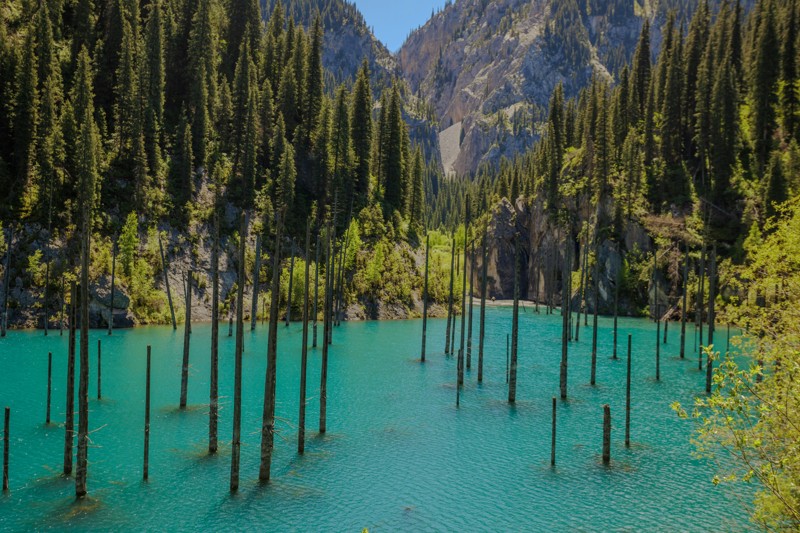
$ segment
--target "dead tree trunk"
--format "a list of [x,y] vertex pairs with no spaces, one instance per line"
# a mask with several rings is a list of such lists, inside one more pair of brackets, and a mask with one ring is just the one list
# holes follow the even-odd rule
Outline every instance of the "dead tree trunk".
[[470,213],[469,196],[467,195],[465,203],[466,205],[464,244],[463,274],[462,279],[461,316],[460,343],[458,355],[458,385],[462,386],[464,382],[465,344],[466,317],[467,313],[466,304],[467,275],[466,271],[468,251],[469,231],[469,223]]
[[596,382],[597,350],[598,324],[599,290],[599,247],[597,241],[595,243],[595,263],[593,284],[594,294],[593,330],[592,335],[591,369],[591,375],[590,384],[595,386]]
[[98,339],[97,344],[97,398],[98,400],[102,399],[101,389],[102,379],[102,366],[101,339]]
[[330,342],[328,341],[331,329],[331,316],[333,273],[333,259],[335,256],[332,249],[335,241],[335,236],[332,236],[332,227],[329,220],[327,235],[326,279],[323,309],[323,336],[325,340],[323,346],[321,357],[320,386],[319,432],[324,434],[327,428],[326,424],[327,406],[327,377],[328,355]]
[[317,226],[317,232],[315,242],[315,276],[314,289],[313,312],[313,336],[312,347],[316,349],[317,345],[318,310],[319,269],[320,253],[320,243],[319,226]]
[[445,355],[450,355],[451,322],[454,320],[453,313],[453,295],[455,271],[455,247],[456,245],[454,232],[452,236],[451,257],[450,282],[449,285],[448,312],[446,331]]
[[516,402],[517,374],[517,360],[518,338],[519,308],[520,286],[520,260],[519,233],[515,237],[515,250],[514,255],[515,259],[514,292],[512,323],[512,328],[511,351],[509,373],[509,389],[508,402],[512,404]]
[[556,397],[552,397],[552,420],[551,453],[551,467],[555,467],[556,463],[556,433],[557,425],[556,421],[557,413],[557,402]]
[[610,454],[611,432],[611,414],[609,405],[605,404],[603,407],[604,413],[603,436],[603,447],[602,458],[604,465],[610,465]]
[[584,308],[586,276],[586,262],[583,258],[585,249],[588,248],[588,236],[586,236],[584,242],[583,250],[579,250],[579,260],[581,263],[579,290],[579,300],[577,318],[575,328],[575,342],[579,342],[579,337],[581,317]]
[[108,332],[108,336],[112,335],[113,328],[114,314],[115,279],[116,259],[117,248],[117,244],[116,239],[112,246],[112,268],[111,279],[110,302],[109,309]]
[[279,304],[279,296],[281,269],[281,247],[284,213],[280,213],[276,220],[275,243],[273,261],[273,276],[271,286],[272,299],[270,305],[270,316],[264,400],[262,419],[260,463],[259,474],[259,481],[263,483],[269,481],[271,473],[271,462],[274,440],[277,348],[277,339]]
[[483,364],[484,352],[485,330],[485,316],[486,304],[487,282],[487,264],[488,260],[487,247],[487,234],[485,230],[484,233],[482,247],[482,254],[483,260],[482,265],[481,288],[481,301],[479,339],[478,381],[481,384],[483,380]]
[[626,410],[625,433],[625,446],[630,448],[630,424],[631,402],[631,367],[632,335],[628,334],[627,364],[626,395]]
[[[617,272],[615,278],[614,300],[613,321],[613,348],[612,357],[614,360],[618,359],[617,355],[618,341],[618,323],[620,279],[619,272]],[[617,251],[619,254],[619,247],[617,244]]]
[[209,427],[209,454],[216,454],[218,447],[218,359],[219,335],[219,244],[220,234],[218,205],[219,201],[219,193],[215,191],[215,205],[213,218],[214,230],[211,259],[212,279],[211,339],[210,384]]
[[661,322],[660,311],[659,290],[657,280],[657,250],[654,250],[653,278],[655,313],[655,318],[657,326],[655,343],[656,345],[656,380],[660,381],[660,328]]
[[149,448],[150,426],[150,413],[151,381],[151,346],[147,345],[146,370],[146,381],[145,404],[144,438],[144,449],[143,472],[143,481],[148,481],[149,475]]
[[238,254],[238,269],[236,311],[236,319],[237,325],[235,347],[234,398],[233,427],[233,436],[231,444],[232,453],[230,487],[231,492],[238,492],[239,482],[240,454],[241,442],[242,363],[243,345],[243,299],[245,280],[245,255],[247,228],[246,214],[242,212],[240,216],[240,240]]
[[3,446],[3,466],[2,489],[3,493],[9,491],[9,444],[10,440],[9,436],[10,428],[10,408],[5,406],[4,415],[4,423]]
[[291,320],[292,292],[293,292],[293,276],[295,253],[294,249],[295,245],[294,241],[292,238],[290,249],[291,256],[290,257],[290,265],[288,285],[287,300],[287,308],[286,315],[285,326],[289,327]]
[[63,476],[68,476],[72,475],[73,465],[74,417],[75,369],[76,346],[77,290],[76,283],[72,280],[70,295],[69,328],[67,372],[66,399],[65,439]]
[[299,411],[298,434],[298,454],[304,454],[305,428],[306,393],[307,371],[308,348],[309,296],[310,268],[310,244],[311,222],[310,218],[307,225],[305,251],[304,294],[302,317],[303,323],[301,358],[300,392]]
[[695,346],[698,353],[698,369],[702,371],[703,369],[703,352],[702,348],[703,332],[703,313],[705,304],[704,299],[705,271],[705,256],[706,252],[705,241],[703,241],[703,245],[701,250],[699,284],[697,298],[696,321],[699,332],[699,336],[697,342],[700,344]]
[[466,360],[466,369],[471,370],[472,346],[473,312],[474,296],[474,282],[475,260],[474,240],[471,246],[470,262],[469,275],[470,279],[468,297],[469,295],[469,303],[468,326],[467,337]]
[[8,302],[8,298],[10,278],[10,260],[12,251],[13,239],[13,227],[9,227],[9,236],[5,260],[3,291],[2,318],[0,316],[0,337],[5,337],[7,328]]
[[688,284],[688,264],[689,260],[688,245],[685,243],[683,272],[683,300],[681,314],[681,326],[680,349],[680,358],[685,359],[686,326],[687,306]]
[[[192,280],[192,271],[189,270],[186,281],[185,289],[185,303],[186,305],[185,318],[183,354],[181,379],[180,408],[185,409],[187,405],[190,344],[191,306]],[[242,236],[243,241],[246,237]]]
[[48,352],[48,367],[47,390],[46,415],[46,425],[49,425],[51,420],[51,401],[52,379],[52,352]]
[[81,327],[80,344],[79,407],[76,478],[76,498],[82,498],[87,494],[88,444],[88,392],[89,370],[89,265],[91,229],[89,215],[84,215],[84,222],[80,296],[81,314],[80,323]]
[[257,318],[258,302],[260,285],[261,255],[261,237],[260,233],[256,235],[256,251],[253,278],[253,292],[251,306],[251,331],[255,331],[257,323]]
[[[567,397],[567,372],[568,350],[568,340],[569,318],[567,299],[571,296],[569,296],[566,284],[567,276],[567,259],[566,256],[563,269],[562,268],[564,286],[562,290],[562,334],[561,365],[560,370],[561,374],[560,381],[562,399]],[[568,247],[565,246],[565,252]]]
[[[715,323],[715,308],[716,288],[717,280],[716,247],[714,246],[711,253],[711,259],[709,279],[709,298],[708,307],[709,311],[708,316],[708,347],[714,346]],[[713,376],[713,355],[710,350],[708,354],[706,368],[706,393],[711,394]]]
[[173,330],[177,330],[177,326],[173,304],[172,300],[170,287],[168,273],[168,269],[161,239],[160,235],[159,233],[158,241],[162,264],[162,268],[164,273],[164,279],[165,285],[170,311]]
[[425,363],[426,347],[427,319],[428,309],[428,291],[429,269],[429,254],[430,240],[429,235],[426,238],[425,266],[423,296],[423,312],[422,335],[421,362]]

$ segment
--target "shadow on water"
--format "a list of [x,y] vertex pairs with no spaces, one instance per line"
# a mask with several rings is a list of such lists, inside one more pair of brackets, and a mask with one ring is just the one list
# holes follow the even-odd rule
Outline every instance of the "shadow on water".
[[168,415],[198,414],[196,413],[204,414],[208,414],[208,404],[191,404],[183,408],[172,405],[165,406],[159,409],[160,413]]

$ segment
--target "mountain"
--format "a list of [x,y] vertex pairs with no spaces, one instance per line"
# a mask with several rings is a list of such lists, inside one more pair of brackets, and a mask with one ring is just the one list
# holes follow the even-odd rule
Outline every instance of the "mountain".
[[[390,87],[393,78],[399,75],[396,59],[381,41],[377,39],[367,25],[363,16],[354,4],[345,0],[281,0],[281,7],[295,22],[309,29],[312,25],[316,14],[320,14],[325,32],[325,38],[323,50],[323,65],[333,78],[328,85],[332,87],[342,82],[355,80],[356,74],[364,59],[368,61],[372,75],[373,87]],[[261,0],[263,14],[267,19],[271,16],[280,0]]]
[[559,83],[563,83],[565,98],[573,97],[597,75],[613,81],[623,65],[629,61],[645,18],[651,21],[654,58],[661,42],[660,29],[669,12],[674,12],[678,23],[687,22],[698,1],[650,0],[644,7],[634,0],[460,0],[448,4],[422,27],[411,34],[398,53],[400,71],[413,91],[430,102],[441,125],[440,148],[446,173],[472,173],[484,162],[496,163],[503,156],[512,157],[530,147],[540,135],[540,127],[553,89]]

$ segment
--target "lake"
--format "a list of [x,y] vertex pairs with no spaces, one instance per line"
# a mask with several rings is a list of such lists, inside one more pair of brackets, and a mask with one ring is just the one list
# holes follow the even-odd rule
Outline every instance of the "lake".
[[[600,318],[597,385],[590,387],[591,328],[581,327],[580,343],[570,343],[569,401],[558,403],[557,467],[550,468],[551,398],[558,395],[561,340],[561,316],[521,312],[517,404],[507,405],[506,338],[512,325],[510,308],[488,308],[484,384],[477,385],[478,312],[475,316],[473,370],[467,371],[460,407],[456,408],[456,360],[443,354],[446,320],[429,320],[427,363],[419,363],[421,321],[344,323],[334,331],[328,374],[328,433],[318,435],[320,350],[310,350],[306,455],[296,454],[301,324],[279,325],[276,440],[272,482],[263,486],[257,482],[266,357],[267,326],[244,334],[241,484],[239,494],[229,494],[234,339],[223,325],[220,337],[220,452],[207,456],[210,325],[193,325],[188,410],[178,410],[183,333],[164,326],[91,333],[89,501],[75,504],[73,480],[60,477],[63,459],[67,334],[11,331],[0,343],[0,406],[11,406],[10,493],[0,496],[0,530],[132,530],[389,531],[455,530],[576,531],[734,531],[751,528],[744,508],[752,496],[712,485],[713,464],[692,456],[692,423],[679,420],[669,407],[674,400],[689,405],[706,383],[693,351],[694,325],[687,326],[687,360],[679,360],[679,324],[671,323],[669,343],[662,347],[661,382],[655,382],[655,324],[643,319],[619,319],[619,361],[611,360],[611,318]],[[141,482],[146,345],[153,345],[150,482]],[[623,446],[627,333],[633,334],[632,447]],[[601,462],[603,407],[610,403],[613,424],[610,468]],[[44,425],[48,350],[53,353],[53,425]],[[103,400],[96,400],[97,338],[102,340]]]

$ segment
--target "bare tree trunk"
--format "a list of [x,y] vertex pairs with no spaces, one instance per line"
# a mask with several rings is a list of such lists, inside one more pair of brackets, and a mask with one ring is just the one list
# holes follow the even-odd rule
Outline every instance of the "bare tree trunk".
[[91,227],[88,215],[84,215],[84,228],[81,273],[80,302],[81,306],[80,362],[79,385],[79,408],[76,481],[76,497],[81,498],[85,496],[87,492],[88,444],[88,391],[89,369],[89,265]]
[[110,301],[109,310],[108,333],[109,336],[112,335],[114,318],[114,307],[115,285],[116,256],[117,250],[117,244],[116,239],[112,246],[112,267],[111,282]]
[[271,474],[271,461],[274,444],[275,406],[276,382],[277,346],[280,280],[281,274],[281,246],[284,212],[277,215],[275,235],[275,244],[273,260],[273,276],[271,286],[272,299],[270,305],[270,316],[264,401],[262,420],[259,482],[268,482]]
[[5,406],[4,413],[4,423],[3,446],[3,463],[2,486],[2,491],[6,493],[9,489],[9,463],[10,421],[10,408]]
[[5,337],[7,328],[8,302],[8,298],[10,278],[10,261],[12,250],[14,232],[13,231],[13,227],[9,226],[9,237],[7,245],[7,250],[5,260],[3,294],[2,317],[0,317],[0,337]]
[[[181,381],[180,408],[185,409],[187,405],[189,364],[190,352],[190,338],[191,314],[192,270],[189,270],[186,281],[185,290],[185,301],[186,307],[185,316],[184,339]],[[240,238],[245,239],[244,235]]]
[[560,379],[560,390],[562,399],[567,398],[567,376],[568,354],[568,340],[569,318],[568,306],[567,301],[570,296],[568,292],[566,284],[568,267],[567,268],[568,260],[566,256],[568,252],[568,243],[565,247],[565,260],[563,270],[563,276],[564,286],[562,292],[562,338],[561,363],[560,370],[561,374]]
[[[716,318],[715,313],[715,308],[716,288],[717,280],[716,247],[714,246],[711,253],[711,258],[709,280],[709,301],[708,306],[709,310],[708,317],[708,347],[714,346],[715,322]],[[706,393],[710,394],[712,389],[713,373],[713,358],[709,352],[706,367]]]
[[322,350],[321,358],[320,391],[319,432],[324,434],[327,428],[326,424],[327,408],[327,374],[329,343],[328,341],[331,328],[331,316],[333,273],[333,259],[335,256],[332,249],[335,239],[331,236],[332,228],[330,221],[328,224],[327,239],[326,276],[325,291],[323,309],[323,336],[325,340]]
[[315,278],[314,289],[313,312],[313,336],[312,347],[316,349],[317,345],[318,310],[319,269],[320,253],[320,241],[319,228],[317,225],[317,232],[315,242]]
[[67,370],[66,403],[65,438],[63,475],[68,476],[72,475],[73,465],[74,417],[75,371],[76,344],[77,292],[76,282],[71,282],[69,325],[68,354]]
[[61,281],[61,309],[59,319],[59,335],[63,337],[63,329],[64,329],[63,325],[65,313],[65,293],[66,293],[64,276],[62,274]]
[[556,463],[556,433],[557,425],[556,421],[557,415],[557,401],[556,397],[552,397],[552,420],[551,453],[551,467],[555,467]]
[[681,330],[680,353],[680,358],[684,360],[685,356],[686,330],[687,303],[688,287],[688,264],[689,260],[688,243],[685,243],[683,273],[683,300],[681,316]]
[[597,349],[598,325],[599,290],[599,247],[596,239],[595,246],[595,263],[593,284],[594,292],[593,328],[592,337],[591,373],[590,385],[595,385],[596,383]]
[[168,304],[170,309],[172,325],[173,325],[173,330],[177,330],[177,326],[173,304],[172,300],[170,287],[168,275],[168,269],[161,239],[160,235],[159,233],[158,241],[164,275],[165,286],[168,299]]
[[[620,279],[619,272],[617,272],[615,278],[613,321],[613,350],[612,357],[614,360],[618,359],[617,353],[618,343],[618,323]],[[619,245],[617,245],[617,251],[619,254]]]
[[466,304],[467,275],[466,268],[468,253],[470,208],[469,201],[469,196],[467,195],[465,203],[466,209],[465,220],[463,274],[462,278],[461,311],[460,345],[458,355],[458,385],[462,386],[464,382],[465,335],[466,317],[467,313]]
[[449,288],[448,313],[446,332],[446,336],[445,353],[446,355],[450,354],[451,322],[454,319],[453,314],[453,295],[455,271],[455,234],[454,231],[452,236],[451,257],[450,281]]
[[48,352],[48,368],[47,391],[46,414],[46,425],[49,425],[51,420],[51,401],[52,379],[52,352]]
[[211,339],[210,387],[209,426],[209,454],[215,454],[218,449],[218,359],[219,335],[219,243],[220,235],[219,230],[218,193],[215,193],[214,222],[214,230],[211,261],[212,277]]
[[151,381],[151,346],[147,345],[146,370],[146,382],[145,405],[144,438],[144,450],[143,473],[143,481],[148,481],[149,475],[149,448],[150,426],[150,413]]
[[237,297],[236,304],[237,308],[236,319],[237,324],[235,350],[234,399],[233,428],[233,436],[231,444],[232,453],[230,487],[231,492],[238,492],[239,482],[240,452],[241,442],[242,363],[243,345],[243,299],[245,280],[245,255],[247,228],[246,214],[242,212],[240,218],[240,234],[237,289]]
[[260,281],[259,281],[261,265],[261,235],[257,233],[256,240],[256,252],[253,279],[253,292],[251,306],[251,331],[255,331],[257,323],[257,316]]
[[515,235],[515,263],[513,313],[512,316],[512,330],[511,349],[509,373],[509,391],[508,402],[512,404],[516,402],[517,374],[517,359],[518,337],[519,307],[520,279],[520,264],[519,234]]
[[604,465],[610,465],[610,451],[611,429],[611,414],[609,405],[605,404],[603,407],[604,413],[603,436],[603,448],[602,457]]
[[483,261],[482,266],[481,293],[480,327],[479,334],[479,350],[478,373],[478,383],[482,383],[483,379],[483,364],[484,352],[485,330],[485,315],[486,305],[487,283],[487,264],[488,260],[487,249],[487,232],[484,231],[482,250]]
[[292,238],[291,245],[291,250],[290,265],[288,285],[287,300],[287,306],[285,326],[289,327],[291,320],[292,293],[293,287],[293,277],[294,261],[295,255],[294,250],[295,244]]
[[660,316],[660,312],[659,289],[657,281],[657,250],[654,250],[653,275],[654,298],[655,308],[655,318],[657,326],[655,343],[656,345],[656,381],[660,380],[660,327],[661,323]]
[[471,370],[472,348],[473,311],[474,297],[474,282],[475,258],[474,240],[471,245],[471,249],[469,275],[470,279],[469,286],[469,307],[468,324],[466,358],[466,369]]
[[421,362],[425,362],[426,348],[427,320],[428,310],[428,291],[429,269],[429,255],[430,239],[428,234],[426,238],[425,267],[423,297],[423,312],[422,335]]
[[311,221],[310,218],[307,224],[305,251],[305,259],[303,315],[303,325],[301,357],[300,395],[299,408],[298,437],[298,454],[304,454],[305,428],[306,394],[307,374],[309,319],[309,296],[310,268],[310,247]]
[[701,251],[699,283],[697,299],[696,322],[699,329],[699,335],[698,340],[699,344],[696,348],[698,355],[698,369],[702,371],[703,369],[703,356],[702,343],[703,337],[703,313],[705,305],[704,301],[705,269],[705,260],[706,248],[704,239]]
[[631,361],[632,335],[628,334],[627,366],[626,395],[626,410],[625,433],[625,446],[630,448],[630,424],[631,402]]

